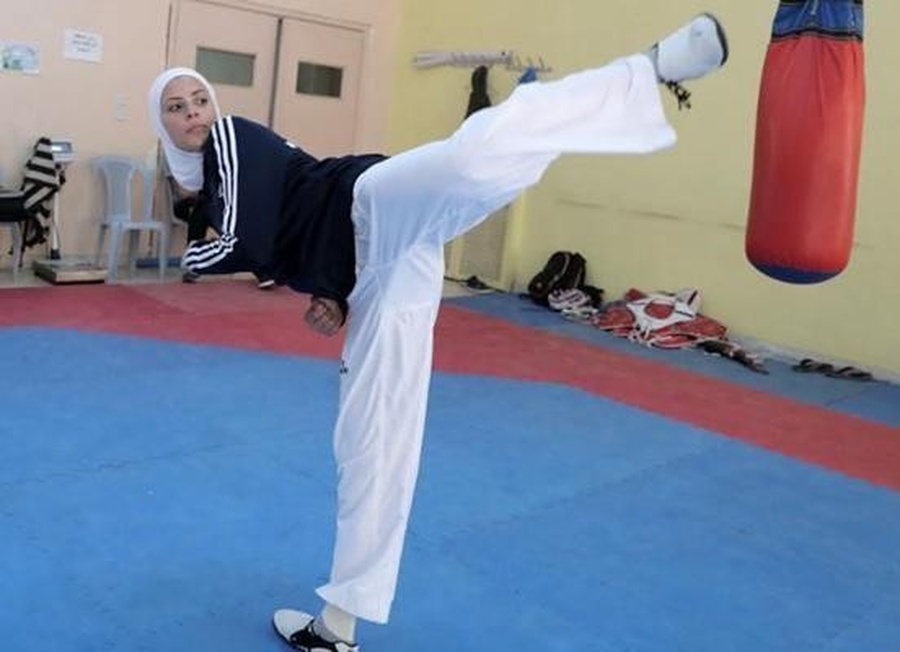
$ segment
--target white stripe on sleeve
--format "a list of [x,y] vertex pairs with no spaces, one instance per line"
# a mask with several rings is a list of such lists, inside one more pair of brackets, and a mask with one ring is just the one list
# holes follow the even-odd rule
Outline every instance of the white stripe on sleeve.
[[215,122],[212,131],[213,144],[217,162],[220,186],[223,202],[223,209],[221,230],[218,238],[208,242],[199,242],[189,245],[182,258],[182,267],[198,271],[213,266],[231,254],[237,242],[237,238],[235,234],[238,203],[238,165],[237,146],[232,117],[228,116]]

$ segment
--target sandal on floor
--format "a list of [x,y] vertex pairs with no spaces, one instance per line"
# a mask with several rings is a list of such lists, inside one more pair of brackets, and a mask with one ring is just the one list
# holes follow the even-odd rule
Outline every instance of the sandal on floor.
[[846,366],[826,372],[825,375],[829,377],[849,380],[860,381],[864,382],[873,380],[873,377],[871,373],[861,370],[851,366]]
[[827,363],[819,362],[815,360],[807,358],[802,360],[799,364],[793,366],[792,369],[797,372],[804,373],[821,373],[827,375],[835,371],[833,365]]

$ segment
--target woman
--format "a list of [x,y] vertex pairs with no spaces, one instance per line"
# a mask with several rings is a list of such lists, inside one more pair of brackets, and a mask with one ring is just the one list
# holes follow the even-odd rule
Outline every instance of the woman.
[[[205,238],[210,224],[210,214],[215,212],[210,210],[206,195],[203,191],[202,180],[184,177],[185,171],[193,169],[200,158],[187,152],[180,152],[166,131],[157,125],[157,131],[162,141],[166,155],[166,175],[170,188],[170,193],[173,203],[172,209],[175,216],[187,225],[187,243]],[[262,290],[275,289],[275,280],[264,264],[252,270],[257,279],[258,288]],[[222,116],[212,88],[205,81],[201,82],[207,86],[206,106],[213,111],[217,120]],[[186,268],[182,274],[182,281],[186,283],[196,283],[202,275]],[[179,171],[178,175],[168,169],[171,164],[177,166]],[[150,112],[155,122],[159,112]]]
[[675,133],[665,118],[658,83],[666,83],[683,100],[686,93],[678,82],[700,77],[722,66],[728,55],[722,26],[710,15],[704,13],[647,51],[552,82],[520,85],[505,102],[472,114],[451,137],[392,157],[366,155],[317,160],[264,127],[238,117],[216,118],[214,96],[208,83],[196,71],[175,68],[160,75],[150,91],[150,111],[174,176],[185,189],[205,192],[216,239],[192,241],[183,255],[183,268],[200,274],[242,271],[266,264],[278,282],[312,297],[304,319],[316,331],[331,336],[349,322],[342,358],[339,411],[333,437],[338,470],[337,529],[330,581],[316,591],[326,604],[318,617],[294,610],[278,610],[273,618],[276,630],[296,649],[353,652],[356,618],[382,623],[388,621],[418,469],[431,368],[432,334],[443,287],[443,244],[469,230],[539,180],[549,165],[563,153],[647,153],[674,145]]

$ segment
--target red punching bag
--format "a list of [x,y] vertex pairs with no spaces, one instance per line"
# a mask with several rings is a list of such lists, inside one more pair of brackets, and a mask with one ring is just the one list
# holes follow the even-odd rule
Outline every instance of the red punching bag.
[[761,272],[778,280],[793,283],[817,283],[838,275],[848,263],[853,240],[865,97],[862,0],[800,0],[780,2],[764,65],[758,105],[753,175],[745,247],[748,260]]

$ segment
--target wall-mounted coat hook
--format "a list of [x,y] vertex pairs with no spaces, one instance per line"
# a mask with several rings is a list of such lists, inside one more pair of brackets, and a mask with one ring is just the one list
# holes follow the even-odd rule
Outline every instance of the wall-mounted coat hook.
[[487,50],[461,51],[424,51],[416,54],[413,63],[416,68],[427,68],[445,66],[468,67],[476,67],[480,65],[490,66],[495,64],[504,65],[508,70],[520,72],[531,70],[541,73],[552,71],[552,68],[545,63],[542,57],[538,57],[538,61],[536,65],[531,57],[527,57],[525,63],[511,50]]

